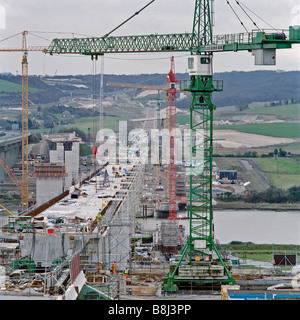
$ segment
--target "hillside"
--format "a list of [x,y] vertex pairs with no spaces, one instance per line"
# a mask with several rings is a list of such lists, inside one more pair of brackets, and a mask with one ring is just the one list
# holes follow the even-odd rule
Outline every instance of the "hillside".
[[[285,101],[291,99],[299,101],[300,97],[300,91],[299,87],[300,77],[300,71],[279,72],[273,71],[253,71],[251,72],[236,72],[216,73],[214,77],[215,79],[224,81],[224,88],[223,92],[214,94],[214,103],[219,107],[248,104],[253,102],[278,101],[280,100]],[[64,76],[29,76],[29,99],[34,104],[58,102],[62,98],[81,96],[90,96],[93,92],[93,87],[100,88],[100,75],[97,76],[95,81],[93,75],[82,75],[70,76],[66,75]],[[109,96],[112,92],[129,89],[123,89],[105,86],[106,82],[141,83],[152,85],[165,85],[166,81],[166,74],[142,74],[140,75],[104,75],[104,95]],[[19,105],[21,100],[21,76],[16,76],[9,74],[0,74],[0,106],[4,106]],[[177,74],[178,80],[189,79],[188,74]],[[188,100],[187,103],[180,104],[180,108],[188,108]]]

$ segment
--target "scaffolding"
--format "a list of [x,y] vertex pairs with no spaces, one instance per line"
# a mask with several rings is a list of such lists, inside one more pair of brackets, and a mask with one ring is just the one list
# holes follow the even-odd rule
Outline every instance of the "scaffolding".
[[127,267],[131,268],[131,239],[134,232],[134,220],[139,208],[139,202],[143,186],[144,164],[137,164],[132,171],[127,177],[126,182],[121,182],[122,188],[117,193],[116,198],[110,199],[110,203],[102,216],[101,223],[98,227],[98,231],[97,236],[90,240],[82,251],[81,255],[86,264],[92,265],[96,263],[101,263],[104,269],[110,269],[115,260],[119,270],[123,270]]
[[[61,293],[60,283],[64,282],[69,273],[67,265],[61,268],[62,276],[61,280],[55,275],[56,280],[52,277],[53,271],[57,266],[70,260],[70,253],[80,252],[80,261],[82,269],[86,274],[96,274],[100,262],[104,271],[109,273],[113,262],[117,263],[117,275],[109,274],[108,280],[111,293],[119,292],[120,287],[116,287],[114,283],[121,284],[116,280],[122,276],[125,268],[131,269],[131,241],[134,225],[134,220],[139,207],[139,202],[143,188],[144,164],[136,163],[126,176],[112,179],[111,191],[115,186],[119,186],[114,196],[108,198],[105,206],[102,210],[103,215],[100,224],[90,220],[89,228],[86,220],[77,218],[72,222],[67,218],[59,223],[57,218],[52,227],[46,227],[44,217],[27,217],[23,216],[9,217],[2,223],[2,236],[17,248],[17,255],[12,253],[12,249],[4,243],[1,255],[5,258],[10,254],[10,266],[7,265],[7,259],[5,259],[7,270],[13,271],[15,276],[22,280],[26,278],[26,287],[31,286],[34,281],[39,283],[39,290],[47,292],[55,285],[53,294]],[[49,166],[39,165],[37,170],[39,175],[49,175]],[[60,201],[60,206],[76,200],[69,197]],[[98,204],[99,192],[92,196]],[[64,166],[53,166],[51,173]],[[45,271],[45,277],[41,278],[38,272]],[[106,194],[111,195],[110,190],[106,190]],[[104,179],[104,177],[98,176],[94,178]],[[16,271],[22,268],[22,274]],[[47,285],[50,280],[51,286]],[[28,280],[29,275],[32,280]]]
[[66,177],[67,175],[67,173],[65,171],[65,165],[62,163],[36,163],[34,167],[35,168],[34,175],[34,176],[39,178],[56,177]]
[[162,221],[161,224],[161,242],[163,251],[172,251],[177,250],[179,242],[179,238],[177,222],[175,221]]

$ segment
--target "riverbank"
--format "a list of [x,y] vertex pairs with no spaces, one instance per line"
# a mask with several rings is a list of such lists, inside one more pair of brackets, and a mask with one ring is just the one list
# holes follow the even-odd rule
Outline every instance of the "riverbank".
[[260,261],[272,263],[274,258],[273,259],[273,254],[297,254],[297,261],[299,261],[300,255],[299,249],[299,245],[281,244],[257,244],[249,242],[240,242],[236,241],[228,244],[222,244],[221,250],[226,250],[224,249],[230,250],[231,254],[240,258],[241,261],[249,259],[255,261]]
[[300,210],[300,203],[250,203],[242,201],[233,201],[229,202],[221,201],[218,200],[213,206],[214,211],[215,210],[243,210],[247,209],[252,210],[264,210],[283,211]]

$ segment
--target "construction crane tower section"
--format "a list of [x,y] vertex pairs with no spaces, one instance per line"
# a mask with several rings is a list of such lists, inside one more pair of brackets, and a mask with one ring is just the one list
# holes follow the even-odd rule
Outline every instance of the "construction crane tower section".
[[26,37],[27,33],[25,30],[23,33],[23,48],[22,71],[22,209],[26,209],[28,206],[28,172],[29,174],[28,167],[28,75],[27,46]]
[[29,51],[40,52],[46,52],[47,46],[27,46],[27,39],[28,31],[22,31],[22,47],[18,48],[0,48],[0,52],[23,52],[22,63],[22,183],[21,188],[19,181],[9,170],[6,164],[0,163],[5,170],[10,176],[15,183],[21,191],[21,197],[22,209],[24,210],[28,208],[29,199],[28,182],[28,118],[28,101],[29,103],[28,94],[28,61],[27,57]]
[[176,161],[175,152],[176,130],[176,96],[177,90],[175,85],[180,81],[175,78],[175,65],[174,58],[172,55],[171,60],[171,68],[167,78],[168,87],[169,87],[167,92],[169,104],[168,108],[169,114],[169,140],[170,148],[169,171],[169,220],[176,220],[176,206],[177,208],[176,199]]

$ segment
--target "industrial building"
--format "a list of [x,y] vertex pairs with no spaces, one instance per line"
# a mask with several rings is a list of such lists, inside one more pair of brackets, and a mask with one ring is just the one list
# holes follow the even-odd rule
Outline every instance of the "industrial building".
[[228,180],[233,181],[238,179],[238,175],[236,170],[219,170],[219,176],[220,180]]

